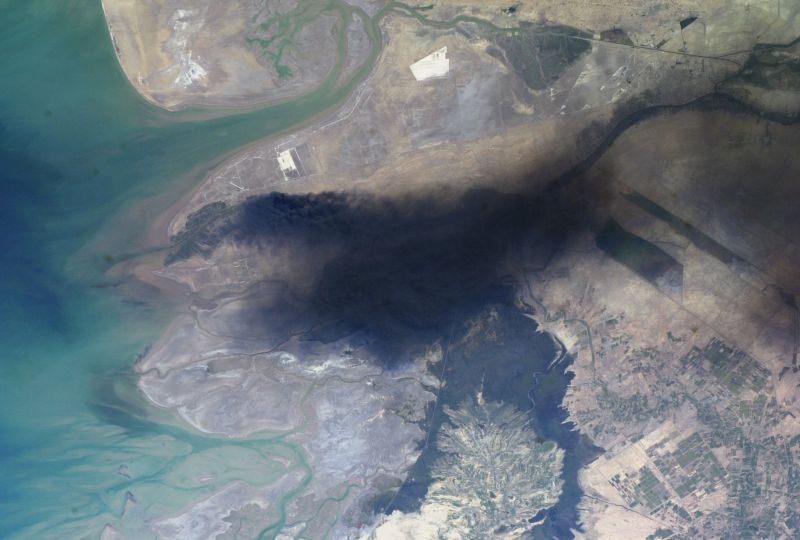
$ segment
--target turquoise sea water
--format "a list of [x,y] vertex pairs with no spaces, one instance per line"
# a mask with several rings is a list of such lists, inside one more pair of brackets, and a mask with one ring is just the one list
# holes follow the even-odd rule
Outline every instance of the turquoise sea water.
[[[137,251],[134,241],[154,215],[202,177],[202,173],[242,145],[289,127],[341,102],[371,67],[371,62],[341,86],[323,85],[319,90],[285,105],[244,113],[195,110],[172,113],[153,108],[134,92],[118,65],[106,28],[99,0],[0,0],[0,295],[0,538],[48,539],[97,538],[105,524],[112,524],[130,538],[152,538],[146,527],[148,518],[179,513],[189,501],[200,499],[236,479],[262,486],[295,471],[298,479],[270,511],[271,526],[262,531],[267,538],[286,522],[285,508],[309,481],[311,472],[297,447],[282,440],[233,441],[204,437],[172,425],[147,421],[148,414],[115,408],[111,385],[133,388],[132,363],[139,352],[157,338],[174,314],[163,306],[128,302],[105,285],[109,260]],[[573,454],[575,436],[557,415],[547,413],[553,426],[541,429]],[[563,504],[572,527],[577,486]],[[550,405],[538,407],[542,412],[556,409],[562,394],[553,393]],[[215,480],[198,483],[198,473],[210,473]]]
[[[0,538],[96,538],[105,523],[119,522],[129,490],[136,492],[136,512],[176,510],[189,499],[216,486],[183,486],[181,471],[203,460],[208,467],[230,452],[254,452],[257,456],[284,455],[292,467],[305,468],[301,458],[288,446],[258,447],[245,443],[235,448],[222,441],[207,440],[176,429],[141,423],[122,427],[95,413],[109,382],[126,376],[137,352],[155,339],[172,314],[124,301],[110,290],[96,287],[108,265],[103,253],[75,254],[107,231],[110,221],[140,201],[192,184],[202,172],[239,146],[295,124],[341,100],[353,85],[326,89],[284,106],[241,114],[202,111],[166,112],[147,104],[132,89],[118,66],[105,25],[99,0],[0,0],[0,251],[2,255],[0,361]],[[169,198],[163,198],[126,227],[126,235],[110,235],[103,245],[113,257],[130,251],[124,240],[134,237]],[[219,476],[222,481],[241,474],[232,469]],[[126,463],[131,480],[118,471]],[[186,457],[194,450],[195,456],[189,465]]]

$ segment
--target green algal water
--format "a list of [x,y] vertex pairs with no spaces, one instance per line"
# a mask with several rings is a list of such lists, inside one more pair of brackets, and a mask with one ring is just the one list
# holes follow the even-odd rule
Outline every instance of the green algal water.
[[[149,105],[133,91],[116,61],[98,0],[20,1],[0,0],[0,251],[3,256],[0,391],[0,538],[96,538],[105,523],[119,523],[126,504],[142,515],[126,517],[125,523],[142,523],[148,517],[179,512],[187,504],[238,478],[261,485],[297,470],[305,485],[310,474],[299,450],[282,441],[229,442],[201,436],[176,427],[149,422],[114,406],[110,386],[134,386],[130,367],[139,351],[154,340],[175,313],[124,301],[112,289],[99,287],[110,264],[137,247],[129,242],[141,234],[150,219],[227,154],[248,143],[301,122],[341,102],[369,70],[378,51],[360,71],[344,83],[338,82],[341,61],[333,68],[332,77],[314,92],[283,105],[239,113],[194,109],[172,114]],[[197,486],[186,484],[193,471],[221,469],[214,479]],[[115,231],[112,225],[142,201],[152,201]],[[146,530],[126,530],[133,537],[148,537]],[[85,245],[103,245],[103,253],[85,249]],[[282,507],[274,519],[283,522]]]

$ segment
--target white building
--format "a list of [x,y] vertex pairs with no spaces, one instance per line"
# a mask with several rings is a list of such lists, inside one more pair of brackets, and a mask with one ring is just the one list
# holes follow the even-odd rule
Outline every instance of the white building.
[[277,158],[279,166],[283,174],[285,179],[299,175],[298,174],[298,169],[291,153],[293,149],[289,149],[279,153]]
[[409,66],[417,82],[446,75],[449,71],[449,60],[446,56],[447,52],[447,47],[445,46]]

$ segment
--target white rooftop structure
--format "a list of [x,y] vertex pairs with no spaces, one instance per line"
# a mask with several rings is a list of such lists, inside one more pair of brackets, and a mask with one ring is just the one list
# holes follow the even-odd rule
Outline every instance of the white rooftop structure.
[[279,166],[285,177],[297,171],[297,167],[291,153],[292,148],[279,153],[277,158]]
[[449,71],[449,60],[446,56],[447,52],[447,47],[445,46],[409,66],[417,82],[432,78],[445,76]]

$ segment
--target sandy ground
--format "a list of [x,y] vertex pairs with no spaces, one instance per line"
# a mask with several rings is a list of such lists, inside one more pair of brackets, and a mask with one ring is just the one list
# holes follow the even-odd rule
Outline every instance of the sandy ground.
[[[269,36],[263,29],[266,22],[275,21],[274,16],[282,16],[280,6],[254,4],[243,0],[232,0],[223,4],[202,0],[187,5],[176,0],[103,0],[103,8],[119,61],[130,82],[143,97],[155,105],[170,110],[181,109],[189,106],[241,108],[280,102],[306,93],[321,84],[332,68],[338,55],[335,30],[341,22],[339,17],[328,13],[303,19],[300,15],[290,23],[300,25],[295,32],[285,38],[290,41],[281,63],[291,74],[283,77],[274,65],[269,49],[262,51],[256,40]],[[355,24],[351,30],[353,38],[369,48],[369,41],[361,24]],[[366,60],[363,51],[353,50],[353,59],[357,64]]]

